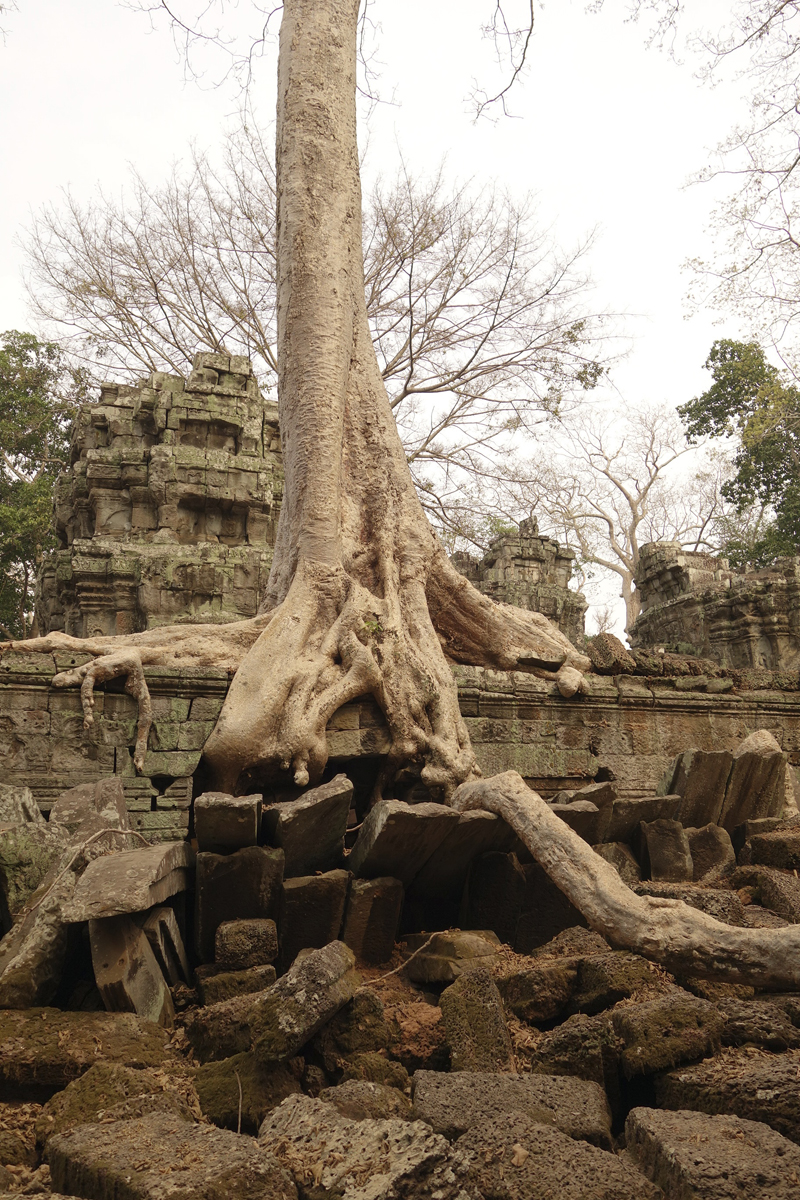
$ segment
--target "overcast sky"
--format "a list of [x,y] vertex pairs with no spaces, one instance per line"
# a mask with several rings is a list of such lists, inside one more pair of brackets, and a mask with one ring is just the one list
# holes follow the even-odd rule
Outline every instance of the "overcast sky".
[[[686,318],[684,259],[708,252],[707,224],[714,197],[712,186],[684,187],[744,110],[737,83],[710,89],[696,81],[690,56],[683,65],[646,46],[646,26],[625,21],[625,0],[608,0],[600,14],[587,14],[584,0],[559,0],[538,13],[529,73],[509,100],[515,118],[474,124],[466,99],[474,78],[492,81],[492,54],[479,29],[494,0],[377,0],[371,11],[380,26],[376,39],[384,103],[373,112],[369,125],[368,173],[394,173],[401,153],[412,171],[434,170],[444,154],[451,176],[501,184],[517,194],[536,192],[543,221],[554,225],[561,241],[569,246],[595,227],[599,236],[590,261],[596,287],[593,305],[629,314],[625,327],[634,339],[629,357],[614,376],[627,405],[647,400],[681,403],[707,386],[702,364],[715,337],[744,333],[733,318],[719,326],[710,313]],[[67,185],[80,198],[88,198],[97,186],[119,193],[131,164],[152,180],[160,180],[193,140],[212,152],[224,128],[235,120],[238,97],[232,85],[205,89],[188,83],[165,24],[151,32],[148,18],[110,0],[19,0],[19,12],[7,14],[5,46],[0,46],[0,115],[3,129],[0,201],[0,329],[30,327],[20,274],[22,257],[14,242],[31,211],[57,199]],[[263,120],[271,120],[274,103],[274,53],[258,65],[251,98]],[[702,0],[696,6],[708,28],[719,27],[730,6],[717,0]],[[253,10],[242,0],[230,19],[244,30]],[[184,13],[205,6],[184,0]]]

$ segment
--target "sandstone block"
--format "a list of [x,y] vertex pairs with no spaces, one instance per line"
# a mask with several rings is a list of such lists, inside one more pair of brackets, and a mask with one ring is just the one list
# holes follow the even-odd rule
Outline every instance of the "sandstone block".
[[173,986],[182,982],[188,984],[191,978],[191,971],[174,909],[167,906],[162,906],[152,910],[142,927],[161,971],[168,985]]
[[107,808],[113,808],[117,813],[120,823],[119,828],[128,828],[127,810],[122,780],[119,776],[115,775],[100,780],[81,784],[61,794],[50,811],[50,822],[56,822],[74,833],[86,818]]
[[724,1019],[712,1004],[685,993],[668,993],[655,999],[616,1009],[611,1015],[614,1032],[625,1042],[620,1062],[627,1079],[650,1074],[715,1053],[719,1050]]
[[679,816],[684,825],[695,827],[719,821],[733,764],[733,755],[727,751],[707,751],[692,749],[678,755],[659,783],[657,789],[660,794],[678,794],[683,798]]
[[285,1065],[264,1066],[250,1053],[241,1053],[232,1057],[202,1065],[195,1072],[194,1080],[203,1114],[215,1125],[238,1132],[240,1104],[239,1086],[241,1085],[241,1132],[252,1135],[256,1134],[265,1117],[288,1096],[300,1092],[300,1084]]
[[538,963],[500,978],[497,985],[506,1007],[522,1020],[533,1023],[549,1021],[559,1016],[565,1009],[577,985],[578,975],[578,959],[561,959],[556,961]]
[[585,841],[593,845],[598,839],[598,833],[600,826],[600,811],[595,804],[587,800],[575,800],[562,804],[554,803],[549,806],[554,813],[558,816],[575,832]]
[[672,794],[625,798],[616,799],[611,806],[602,810],[602,816],[598,826],[598,842],[629,842],[638,830],[640,823],[662,819],[673,820],[680,819],[682,804],[682,797]]
[[285,880],[282,887],[279,912],[280,944],[280,962],[283,970],[287,970],[300,951],[308,948],[317,949],[337,940],[341,931],[350,877],[347,870],[333,870],[320,875],[303,876]]
[[623,882],[630,886],[641,881],[641,871],[638,861],[628,846],[622,842],[608,842],[593,845],[594,850],[617,870]]
[[496,955],[500,947],[499,938],[491,931],[474,931],[456,930],[451,932],[434,934],[426,948],[410,959],[404,969],[408,978],[415,983],[451,983],[463,973],[485,963],[486,958]]
[[458,1071],[514,1072],[514,1062],[510,1036],[506,1023],[500,993],[490,973],[484,969],[478,968],[459,978],[442,992],[439,1002],[446,1036],[451,1048],[451,1070]]
[[784,806],[787,756],[782,752],[775,738],[765,730],[759,730],[743,741],[737,749],[718,823],[730,832],[746,820],[753,818],[779,816]]
[[230,920],[276,918],[283,876],[284,856],[281,850],[258,847],[248,847],[225,856],[208,853],[198,853],[195,904],[195,945],[197,953],[202,962],[211,962],[214,956],[216,931],[219,925]]
[[539,864],[534,862],[523,866],[526,883],[526,891],[523,903],[523,911],[518,921],[513,947],[517,953],[529,954],[537,947],[542,946],[562,932],[577,926],[586,926],[585,918],[556,886]]
[[590,956],[579,962],[577,985],[569,1003],[569,1011],[594,1015],[633,995],[642,988],[651,987],[658,979],[648,961],[638,955],[622,951],[610,951],[604,954]]
[[189,890],[196,856],[188,842],[172,842],[135,850],[125,851],[97,859],[89,865],[77,883],[71,903],[64,910],[64,919],[70,923],[145,911],[179,892]]
[[730,1116],[705,1116],[689,1112],[663,1112],[653,1109],[637,1108],[629,1114],[626,1124],[626,1151],[649,1179],[662,1188],[667,1197],[700,1197],[704,1200],[727,1200],[731,1197],[746,1196],[755,1200],[786,1200],[797,1195],[800,1175],[800,1150],[763,1124]]
[[107,1010],[114,1012],[134,1012],[144,1020],[169,1027],[174,1023],[174,1009],[168,987],[145,934],[128,915],[89,921],[89,930],[93,967],[97,985]]
[[229,971],[240,971],[274,962],[278,952],[277,929],[275,922],[270,919],[263,918],[258,919],[227,921],[218,926],[215,936],[215,962]]
[[28,900],[45,878],[49,870],[59,859],[69,841],[68,833],[58,825],[52,826],[47,823],[26,821],[6,828],[0,827],[0,931],[5,932],[20,913]]
[[342,938],[343,942],[350,947],[358,961],[370,964],[386,963],[392,956],[404,898],[403,884],[398,880],[386,877],[369,880],[352,879],[348,895]]
[[68,948],[68,928],[62,917],[62,910],[71,898],[75,885],[75,875],[68,872],[43,895],[39,897],[36,907],[23,914],[0,942],[0,1008],[25,1008],[48,1004],[54,997],[60,983]]
[[411,805],[397,800],[380,800],[367,815],[348,859],[348,868],[359,878],[374,878],[388,876],[400,879],[407,888],[447,834],[459,822],[459,814],[449,807],[431,803]]
[[390,1031],[385,1017],[383,1004],[372,988],[360,987],[349,1002],[315,1035],[312,1044],[314,1049],[320,1056],[327,1072],[335,1072],[340,1066],[342,1061],[357,1055],[385,1050],[390,1040]]
[[511,850],[516,841],[516,835],[498,815],[480,810],[474,810],[460,814],[458,823],[452,827],[417,875],[410,890],[410,900],[422,899],[456,905],[460,902],[470,865],[478,857],[491,851],[505,852]]
[[215,1005],[227,1000],[260,992],[271,986],[277,977],[275,968],[271,965],[261,965],[241,970],[227,971],[216,971],[208,974],[204,973],[207,968],[199,967],[196,973],[197,985],[202,1005]]
[[686,829],[693,866],[693,881],[699,882],[709,879],[717,879],[730,874],[735,869],[736,859],[730,835],[726,830],[716,824],[708,824],[702,827]]
[[222,854],[257,845],[261,813],[261,795],[252,795],[235,797],[222,792],[207,792],[196,798],[194,805],[194,821],[195,833],[200,851]]
[[657,882],[687,882],[693,879],[693,864],[687,835],[680,822],[669,820],[658,820],[651,822],[643,822],[640,827],[640,858],[645,876]]
[[44,818],[37,804],[29,787],[0,783],[0,825],[12,825],[30,822],[38,824],[44,824]]
[[793,924],[800,923],[800,880],[794,876],[775,868],[759,865],[738,867],[730,878],[730,882],[733,887],[751,889],[755,902]]
[[341,867],[344,855],[344,838],[353,795],[353,785],[345,775],[339,774],[330,782],[309,790],[295,800],[266,806],[262,818],[265,836],[271,844],[281,848],[286,856],[285,877],[309,875],[317,871],[329,871]]
[[750,861],[754,864],[761,864],[786,870],[796,870],[800,865],[800,826],[791,829],[777,830],[772,832],[755,834],[750,838]]
[[619,1061],[619,1042],[614,1032],[609,1013],[591,1016],[580,1014],[572,1016],[552,1030],[540,1036],[530,1054],[530,1065],[533,1072],[548,1075],[574,1076],[599,1084],[605,1091],[613,1112],[618,1112],[621,1103]]

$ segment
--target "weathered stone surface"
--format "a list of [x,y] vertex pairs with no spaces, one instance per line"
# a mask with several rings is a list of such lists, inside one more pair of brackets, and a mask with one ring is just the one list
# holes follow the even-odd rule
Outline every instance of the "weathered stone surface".
[[656,1101],[660,1107],[671,1109],[690,1109],[711,1114],[724,1113],[763,1122],[794,1142],[800,1142],[800,1050],[790,1050],[777,1056],[751,1047],[742,1047],[703,1062],[670,1070],[656,1079]]
[[409,1075],[403,1064],[388,1058],[376,1051],[360,1051],[341,1061],[342,1074],[341,1078],[342,1082],[367,1082],[405,1091],[409,1084]]
[[569,1011],[589,1014],[596,1014],[639,991],[653,986],[658,981],[651,964],[640,956],[623,951],[610,951],[604,954],[594,955],[579,961],[577,985],[569,1002]]
[[628,846],[622,842],[608,842],[593,845],[594,850],[606,861],[615,867],[624,883],[630,886],[641,881],[641,871],[638,861]]
[[310,875],[317,871],[329,871],[342,867],[344,852],[344,837],[353,795],[353,785],[345,775],[339,774],[329,782],[307,791],[296,800],[265,806],[263,814],[263,828],[267,841],[285,851],[285,877]]
[[641,822],[649,822],[662,819],[671,820],[679,819],[683,802],[681,797],[673,794],[660,794],[637,797],[621,797],[613,802],[611,806],[603,810],[603,817],[598,826],[598,842],[629,842],[637,831]]
[[622,1043],[614,1032],[610,1016],[606,1014],[591,1016],[580,1014],[572,1016],[549,1032],[542,1034],[528,1055],[531,1071],[544,1074],[574,1076],[596,1083],[603,1087],[613,1111],[618,1111],[620,1104],[619,1059]]
[[181,1114],[188,1122],[193,1119],[192,1110],[199,1111],[198,1098],[190,1078],[176,1073],[169,1073],[152,1069],[133,1069],[117,1063],[101,1062],[94,1065],[46,1103],[36,1121],[36,1141],[40,1147],[45,1146],[50,1137],[81,1125],[91,1124],[117,1114],[126,1101],[152,1097],[159,1094],[167,1097],[166,1104],[172,1104],[172,1113]]
[[222,1130],[213,1125],[191,1124],[172,1117],[154,1115],[136,1120],[85,1126],[50,1138],[47,1155],[55,1188],[99,1200],[109,1196],[125,1196],[135,1200],[177,1200],[181,1197],[197,1200],[213,1200],[224,1195],[246,1200],[296,1200],[297,1192],[287,1173],[253,1139]]
[[352,952],[341,942],[335,941],[322,948],[313,951],[294,963],[289,971],[257,999],[250,1021],[252,1030],[252,1048],[261,1062],[267,1064],[285,1061],[295,1055],[302,1046],[353,997],[358,983]]
[[537,1123],[554,1126],[571,1137],[589,1142],[604,1149],[611,1149],[611,1117],[605,1094],[599,1085],[581,1079],[538,1074],[520,1075],[468,1072],[443,1073],[418,1070],[413,1077],[412,1096],[413,1103],[412,1116],[428,1122],[435,1131],[451,1139],[459,1136],[486,1117],[498,1117],[521,1112]]
[[712,1054],[719,1050],[724,1019],[713,1004],[677,990],[654,999],[616,1009],[612,1014],[613,1029],[625,1044],[621,1056],[621,1064],[626,1078],[631,1079],[638,1075],[646,1075]]
[[264,918],[258,919],[226,921],[218,926],[215,936],[215,962],[227,970],[236,971],[273,963],[278,953],[277,930],[274,920]]
[[486,963],[481,961],[496,954],[501,946],[499,940],[492,931],[456,930],[452,932],[434,934],[426,948],[410,959],[404,969],[409,979],[417,983],[451,983],[463,973]]
[[398,800],[379,800],[367,815],[348,859],[348,867],[357,877],[372,878],[388,876],[400,879],[407,888],[436,849],[459,820],[459,815],[452,809],[443,805],[428,803],[412,805]]
[[731,886],[738,888],[746,888],[751,892],[753,900],[792,923],[800,923],[800,880],[794,876],[777,869],[759,865],[738,867],[730,879]]
[[48,1007],[23,1010],[0,1010],[0,1099],[11,1099],[18,1095],[38,1100],[62,1089],[96,1063],[103,1060],[137,1068],[161,1067],[170,1062],[169,1035],[164,1029],[128,1014],[65,1012]]
[[730,832],[745,820],[780,815],[784,805],[787,756],[782,752],[774,736],[765,730],[758,730],[743,741],[734,753],[734,761],[721,813],[718,822]]
[[666,1197],[696,1197],[700,1200],[732,1200],[739,1197],[755,1200],[788,1200],[797,1196],[800,1176],[800,1150],[763,1124],[730,1116],[708,1116],[687,1112],[661,1112],[654,1109],[636,1108],[628,1115],[625,1132],[627,1152],[647,1177],[662,1188]]
[[636,663],[623,644],[615,635],[603,632],[588,640],[586,644],[586,651],[590,658],[595,672],[601,675],[616,675],[635,672]]
[[62,909],[72,896],[76,881],[73,873],[69,871],[51,886],[43,883],[40,892],[31,897],[31,905],[0,943],[0,1008],[25,1008],[48,1004],[54,997],[60,982],[68,947],[68,928],[62,917]]
[[284,881],[281,892],[279,914],[281,969],[286,971],[301,950],[309,948],[317,949],[337,940],[341,931],[350,877],[348,870],[339,869],[316,875],[296,877]]
[[587,800],[575,800],[565,804],[553,803],[548,807],[558,816],[575,832],[582,838],[590,844],[594,844],[598,839],[598,832],[601,826],[601,818],[600,811],[595,804]]
[[201,968],[198,968],[197,983],[202,1005],[214,1005],[233,998],[252,994],[263,991],[274,983],[277,976],[275,968],[269,964],[238,971],[224,971],[206,975],[199,975]]
[[712,751],[693,749],[678,755],[660,781],[656,790],[662,795],[677,794],[683,798],[679,816],[685,826],[696,827],[710,823],[716,824],[719,820],[733,763],[733,755],[726,750]]
[[186,1035],[196,1057],[202,1063],[225,1059],[250,1050],[252,1039],[251,1021],[256,999],[270,989],[265,988],[257,993],[245,993],[195,1009],[187,1017],[185,1024]]
[[50,822],[64,826],[73,834],[87,818],[108,808],[114,808],[119,818],[119,828],[129,828],[130,826],[122,781],[120,777],[112,775],[99,780],[81,784],[61,794],[56,801],[50,811]]
[[334,1105],[305,1096],[291,1096],[265,1119],[259,1132],[259,1146],[273,1155],[291,1171],[308,1200],[319,1200],[327,1196],[345,1196],[350,1200],[387,1200],[392,1196],[406,1195],[404,1185],[425,1176],[447,1156],[447,1143],[422,1122],[399,1119],[377,1120],[352,1120],[340,1114]]
[[355,1054],[383,1050],[389,1045],[390,1033],[385,1017],[383,1005],[373,989],[368,987],[361,987],[330,1021],[326,1023],[313,1039],[314,1048],[321,1058],[326,1070],[333,1072],[341,1065],[341,1061]]
[[352,1120],[397,1118],[406,1119],[411,1115],[411,1100],[402,1092],[386,1085],[360,1080],[349,1080],[337,1086],[323,1089],[320,1093],[319,1099],[333,1105],[339,1114]]
[[62,827],[42,822],[22,823],[3,828],[0,824],[0,930],[5,932],[20,913],[29,899],[46,877],[51,867],[58,861],[69,841],[69,835]]
[[206,792],[194,800],[194,827],[199,851],[226,854],[246,847],[258,845],[262,800],[261,795],[235,796],[220,792]]
[[342,939],[352,950],[357,960],[369,964],[380,964],[388,961],[392,954],[404,898],[404,888],[399,880],[387,877],[370,880],[352,880],[347,898]]
[[656,882],[690,882],[693,877],[693,864],[687,835],[679,821],[658,820],[651,822],[643,822],[640,826],[640,859],[644,875]]
[[582,926],[572,926],[561,931],[549,941],[533,949],[528,956],[536,961],[564,958],[579,958],[596,954],[604,954],[611,949],[609,943],[598,933]]
[[93,968],[96,982],[107,1010],[114,1012],[133,1012],[144,1020],[169,1027],[174,1023],[174,1010],[169,989],[143,930],[128,915],[89,921],[89,930]]
[[478,968],[459,978],[442,992],[439,1002],[446,1036],[451,1049],[451,1070],[456,1071],[513,1072],[515,1068],[510,1037],[504,1016],[503,1003],[495,981],[486,969]]
[[300,1092],[300,1083],[285,1065],[263,1066],[252,1053],[240,1053],[230,1058],[201,1065],[195,1072],[194,1081],[203,1114],[215,1125],[239,1132],[240,1090],[241,1085],[241,1133],[255,1134],[266,1115],[288,1096]]
[[34,798],[30,788],[26,786],[0,783],[0,825],[12,825],[30,822],[44,824],[44,818]]
[[284,856],[281,850],[258,847],[248,847],[226,856],[206,853],[198,854],[195,905],[195,945],[198,956],[202,962],[211,962],[214,956],[216,931],[220,924],[231,920],[277,918],[284,865]]
[[174,842],[123,852],[97,859],[89,865],[77,883],[71,902],[64,909],[64,919],[70,923],[145,911],[179,892],[189,889],[195,861],[194,851],[188,842]]
[[725,1021],[721,1037],[723,1046],[735,1046],[750,1045],[781,1054],[788,1049],[800,1049],[800,1029],[795,1027],[786,1011],[777,1004],[765,1000],[749,1001],[730,999],[717,1002]]
[[800,827],[785,830],[778,830],[768,833],[754,834],[750,840],[750,861],[754,864],[761,864],[787,870],[795,870],[800,867]]
[[693,882],[701,882],[715,880],[731,874],[736,864],[736,858],[730,835],[726,830],[715,824],[708,824],[699,828],[686,828],[693,868]]
[[562,959],[551,962],[536,963],[528,968],[516,971],[497,980],[497,985],[505,1005],[516,1016],[525,1021],[534,1023],[548,1021],[559,1016],[565,1009],[577,984],[578,974],[578,959]]
[[723,889],[693,886],[689,884],[678,884],[645,882],[633,888],[639,895],[654,896],[679,900],[727,924],[744,927],[746,911],[739,896],[734,892]]
[[191,979],[191,971],[174,909],[168,906],[161,906],[152,910],[145,921],[142,928],[164,977],[169,986],[174,986],[179,983],[189,983]]
[[514,946],[517,927],[526,896],[526,876],[515,853],[490,852],[473,861],[469,871],[463,899],[460,924],[465,929],[491,929],[500,941],[508,945]]

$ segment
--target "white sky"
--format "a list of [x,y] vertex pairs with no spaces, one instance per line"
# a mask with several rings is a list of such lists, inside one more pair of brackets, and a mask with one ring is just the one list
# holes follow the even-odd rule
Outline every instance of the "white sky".
[[[543,221],[554,224],[562,243],[571,244],[597,226],[599,237],[591,258],[596,306],[630,314],[625,327],[635,338],[629,358],[615,371],[615,380],[629,407],[644,399],[680,404],[708,386],[702,364],[714,338],[742,333],[734,319],[720,326],[712,313],[686,318],[683,300],[689,278],[680,271],[684,259],[708,251],[706,226],[713,199],[712,187],[683,188],[690,174],[708,162],[714,147],[745,112],[736,83],[710,89],[693,79],[691,59],[684,67],[645,45],[646,26],[625,23],[625,0],[608,0],[601,14],[586,14],[584,0],[560,0],[538,13],[529,74],[509,100],[517,119],[473,124],[466,98],[473,79],[491,78],[492,50],[479,34],[494,0],[377,0],[372,11],[380,25],[381,93],[396,102],[379,106],[370,120],[368,171],[393,173],[401,151],[412,171],[434,170],[445,153],[451,175],[537,193]],[[22,257],[14,242],[28,215],[69,186],[79,198],[87,198],[98,184],[112,193],[125,184],[129,163],[154,180],[163,176],[192,140],[211,150],[235,115],[237,96],[232,86],[206,90],[183,80],[183,72],[165,25],[151,33],[147,18],[107,0],[19,0],[19,11],[6,16],[7,38],[0,50],[0,119],[2,126],[0,205],[0,328],[31,328],[20,274]],[[260,63],[252,94],[260,114],[272,118],[274,57]],[[707,27],[719,27],[731,7],[722,0],[699,0],[696,8]],[[244,0],[230,18],[245,29],[253,11]]]

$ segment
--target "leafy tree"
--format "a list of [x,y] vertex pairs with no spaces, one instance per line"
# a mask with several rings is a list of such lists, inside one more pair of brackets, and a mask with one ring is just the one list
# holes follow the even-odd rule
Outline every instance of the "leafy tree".
[[735,437],[739,443],[734,455],[734,474],[722,487],[722,496],[732,503],[741,519],[738,529],[729,530],[723,549],[737,566],[764,566],[779,555],[795,554],[800,543],[800,389],[766,358],[763,348],[756,342],[743,343],[726,339],[715,341],[705,365],[714,379],[707,392],[678,408],[691,441],[701,437]]
[[25,639],[32,630],[33,585],[37,561],[43,550],[54,543],[50,530],[52,510],[52,490],[55,477],[68,462],[71,420],[82,393],[81,379],[66,367],[63,352],[54,343],[41,341],[32,334],[12,330],[0,335],[0,628],[5,635]]

